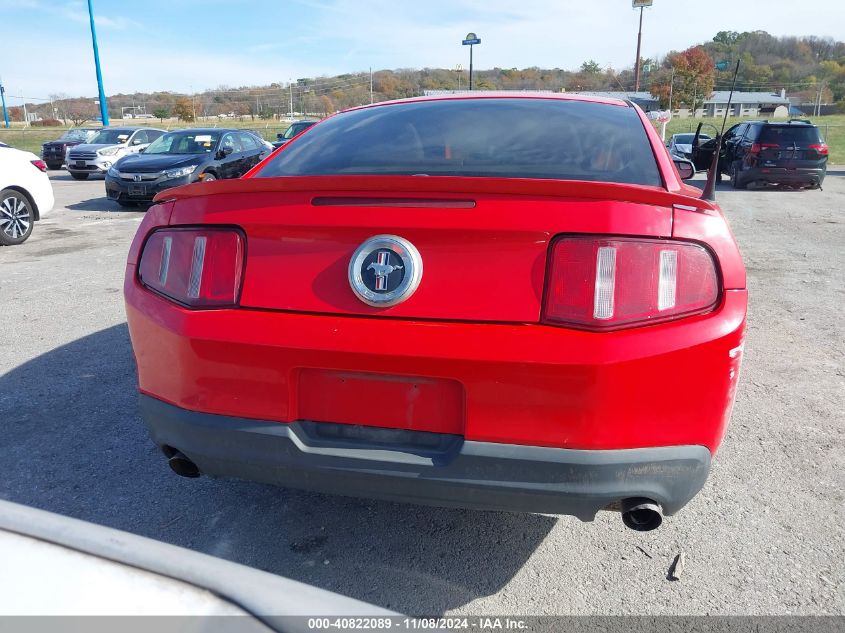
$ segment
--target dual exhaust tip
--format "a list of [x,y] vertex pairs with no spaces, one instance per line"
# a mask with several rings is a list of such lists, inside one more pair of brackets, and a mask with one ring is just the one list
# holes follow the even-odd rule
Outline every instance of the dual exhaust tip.
[[200,471],[196,464],[192,461],[180,451],[169,446],[164,445],[162,450],[168,460],[168,464],[173,471],[178,475],[189,478],[196,478],[200,476]]
[[[633,530],[642,532],[654,530],[662,524],[662,514],[660,506],[652,500],[645,498],[630,498],[622,501],[622,519],[625,526]],[[200,471],[196,464],[181,452],[171,447],[163,447],[163,451],[167,457],[170,468],[178,475],[189,478],[196,478],[200,476]]]
[[625,526],[633,530],[642,532],[654,530],[662,524],[662,513],[661,508],[658,504],[651,500],[646,498],[630,498],[622,501],[622,519]]

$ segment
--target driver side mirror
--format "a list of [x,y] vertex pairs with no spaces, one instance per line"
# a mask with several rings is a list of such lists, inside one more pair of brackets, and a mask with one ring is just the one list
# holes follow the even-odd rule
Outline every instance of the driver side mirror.
[[695,176],[696,170],[694,165],[691,161],[683,159],[675,159],[674,162],[677,169],[682,180],[687,180],[692,178]]
[[224,158],[232,154],[233,152],[233,148],[231,147],[224,147],[219,150],[217,154],[218,158]]
[[144,143],[143,142],[141,139],[137,138],[133,140],[131,144],[134,146],[140,145]]

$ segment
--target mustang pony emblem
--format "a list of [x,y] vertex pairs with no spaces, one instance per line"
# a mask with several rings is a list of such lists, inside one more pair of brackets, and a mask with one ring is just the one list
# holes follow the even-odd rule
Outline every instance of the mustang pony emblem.
[[377,262],[371,262],[366,270],[374,270],[376,279],[376,290],[386,290],[387,284],[387,279],[390,274],[396,270],[403,269],[403,265],[393,265],[389,264],[389,252],[382,251],[377,254]]

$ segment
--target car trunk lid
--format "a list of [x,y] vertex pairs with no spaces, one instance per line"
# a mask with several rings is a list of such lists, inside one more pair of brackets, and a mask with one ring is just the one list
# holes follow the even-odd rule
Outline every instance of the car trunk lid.
[[[345,177],[295,177],[212,182],[175,189],[159,195],[159,199],[176,198],[171,224],[228,224],[240,226],[247,235],[247,260],[240,303],[241,307],[314,313],[396,318],[534,323],[540,319],[548,245],[553,236],[564,233],[671,236],[673,204],[710,206],[705,202],[650,187],[597,183],[436,177]],[[374,235],[397,235],[417,247],[423,263],[423,274],[418,289],[404,301],[389,307],[370,306],[357,297],[349,283],[349,262],[358,247]]]

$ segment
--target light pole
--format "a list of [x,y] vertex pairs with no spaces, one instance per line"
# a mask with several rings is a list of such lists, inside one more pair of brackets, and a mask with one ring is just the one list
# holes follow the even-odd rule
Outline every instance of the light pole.
[[106,98],[103,86],[95,24],[93,11],[92,0],[88,0],[89,15],[95,64],[99,95],[99,102],[101,113],[102,124],[104,127],[109,125],[109,119]]
[[635,92],[639,92],[640,82],[640,64],[641,44],[643,9],[646,7],[651,7],[653,3],[653,0],[632,0],[632,8],[640,8],[639,23],[639,27],[637,41],[637,46],[635,68]]
[[473,90],[473,46],[482,43],[475,33],[469,32],[461,44],[470,46],[469,71],[469,90]]
[[0,81],[0,101],[2,101],[2,106],[5,128],[9,128],[10,124],[5,100],[5,89],[2,84],[2,81]]

